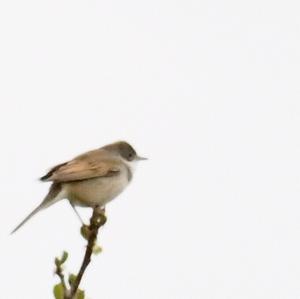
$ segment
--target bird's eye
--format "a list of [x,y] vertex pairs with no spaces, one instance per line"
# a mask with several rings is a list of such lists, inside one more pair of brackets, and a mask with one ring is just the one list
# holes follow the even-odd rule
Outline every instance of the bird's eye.
[[131,153],[129,153],[128,158],[130,160],[134,159],[133,158],[133,154]]

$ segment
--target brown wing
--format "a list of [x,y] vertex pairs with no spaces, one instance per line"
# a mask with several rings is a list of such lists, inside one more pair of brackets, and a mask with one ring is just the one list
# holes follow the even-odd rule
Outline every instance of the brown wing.
[[99,150],[97,151],[93,151],[82,155],[70,161],[56,166],[51,169],[46,175],[41,178],[42,181],[47,181],[64,182],[75,181],[93,178],[98,177],[106,177],[113,176],[118,174],[120,170],[118,166],[119,162],[115,160],[108,157]]
[[48,180],[52,175],[55,171],[56,171],[61,167],[64,165],[65,165],[69,162],[65,162],[67,163],[64,163],[57,165],[50,169],[48,173],[39,179],[42,181],[48,181]]

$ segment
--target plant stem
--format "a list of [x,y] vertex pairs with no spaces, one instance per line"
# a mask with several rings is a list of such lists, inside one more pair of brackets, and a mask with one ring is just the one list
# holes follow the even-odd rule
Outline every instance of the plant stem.
[[57,263],[55,273],[56,274],[59,276],[61,283],[62,287],[63,285],[64,294],[68,293],[67,292],[67,287],[66,285],[64,276],[62,267],[59,263],[58,265]]
[[94,246],[96,243],[99,228],[104,225],[106,221],[105,210],[97,206],[93,209],[93,213],[91,219],[90,217],[90,222],[89,229],[90,233],[88,239],[88,241],[84,257],[79,271],[74,282],[71,286],[70,294],[68,295],[66,299],[74,299],[74,295],[75,296],[83,276],[91,260],[91,256],[92,256]]

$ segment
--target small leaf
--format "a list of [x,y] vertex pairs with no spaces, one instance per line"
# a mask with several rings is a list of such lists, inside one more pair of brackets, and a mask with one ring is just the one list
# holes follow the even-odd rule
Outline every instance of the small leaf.
[[61,259],[60,260],[57,256],[55,259],[55,264],[58,268],[59,267],[66,261],[68,257],[68,254],[65,250],[62,255]]
[[71,273],[70,275],[69,273],[69,279],[68,280],[71,287],[74,283],[77,277],[77,276]]
[[78,289],[76,293],[76,297],[74,298],[79,299],[84,299],[85,297],[85,292],[82,290]]
[[53,289],[53,292],[55,299],[64,299],[64,289],[62,284],[61,283],[56,285],[55,285]]
[[84,224],[84,226],[83,224],[80,231],[83,238],[87,240],[89,239],[91,232],[89,226]]
[[60,259],[61,264],[65,263],[65,261],[66,261],[68,257],[68,253],[65,251],[64,251],[62,256],[61,261]]
[[98,254],[102,252],[102,249],[99,245],[95,244],[93,248],[93,254],[97,255]]
[[61,262],[60,261],[56,256],[55,260],[55,264],[58,268],[61,264]]

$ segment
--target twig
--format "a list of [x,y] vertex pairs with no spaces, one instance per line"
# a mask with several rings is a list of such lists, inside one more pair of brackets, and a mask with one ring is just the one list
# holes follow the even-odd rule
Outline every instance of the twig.
[[54,287],[54,293],[56,298],[71,299],[81,298],[83,291],[79,289],[79,286],[83,276],[91,260],[91,255],[97,250],[96,244],[98,232],[100,227],[104,225],[106,221],[105,210],[97,206],[93,210],[92,218],[91,216],[90,220],[90,224],[88,225],[83,224],[81,231],[82,236],[87,240],[87,245],[84,257],[79,271],[77,275],[70,274],[68,282],[70,283],[67,285],[63,271],[63,265],[66,261],[68,257],[68,253],[64,251],[61,258],[55,258],[55,273],[60,279],[61,283]]
[[106,221],[105,210],[100,208],[98,206],[94,208],[92,216],[90,220],[88,241],[84,257],[79,271],[74,282],[71,286],[70,295],[65,299],[74,299],[74,295],[75,296],[85,271],[91,260],[91,256],[93,252],[94,245],[96,244],[97,237],[99,228],[104,225]]
[[60,263],[56,263],[56,267],[55,274],[57,274],[59,276],[61,283],[62,287],[63,285],[64,294],[68,293],[67,292],[67,287],[66,285],[64,276],[62,266]]
[[56,257],[55,259],[55,263],[56,267],[55,270],[55,274],[59,276],[61,282],[60,285],[56,285],[54,289],[54,293],[59,292],[58,290],[55,291],[56,288],[62,288],[62,291],[63,299],[68,299],[69,290],[65,281],[65,279],[63,271],[63,265],[67,259],[68,258],[68,254],[65,250],[60,258]]

